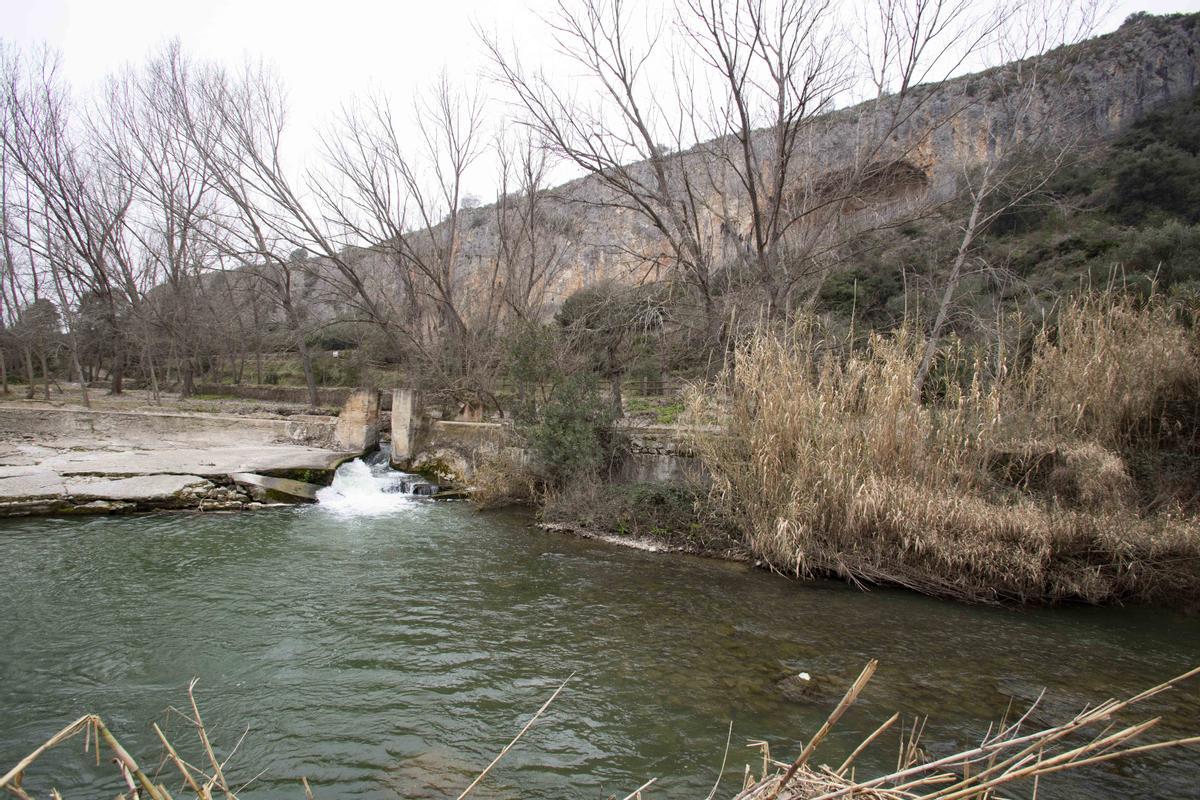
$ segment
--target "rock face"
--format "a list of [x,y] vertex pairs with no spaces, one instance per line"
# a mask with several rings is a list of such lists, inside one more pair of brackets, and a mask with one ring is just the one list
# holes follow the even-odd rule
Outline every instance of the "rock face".
[[379,391],[370,389],[360,389],[351,394],[339,414],[334,434],[334,440],[337,447],[344,451],[361,453],[378,446],[381,401]]
[[[1051,52],[1021,130],[1076,137],[1086,144],[1118,134],[1143,115],[1168,102],[1192,94],[1200,83],[1200,14],[1137,17],[1114,32]],[[912,94],[923,99],[873,158],[886,163],[896,158],[898,194],[875,198],[868,207],[886,216],[886,206],[944,198],[955,190],[959,175],[988,155],[994,132],[1006,124],[1012,112],[1003,87],[1016,64],[946,81],[936,88],[916,87]],[[668,252],[661,236],[642,215],[618,202],[599,180],[587,176],[548,190],[541,207],[546,226],[539,234],[555,239],[549,250],[559,253],[563,266],[547,291],[546,306],[553,309],[575,290],[608,279],[623,282],[662,277],[654,259]],[[886,97],[815,118],[798,143],[792,159],[815,187],[856,161],[889,121],[894,98]],[[488,205],[462,211],[461,265],[465,274],[489,275],[501,240],[496,206]],[[678,154],[682,166],[700,192],[709,192],[710,181],[726,180],[731,191],[737,176],[712,177],[711,158],[696,148]],[[363,251],[363,272],[372,291],[387,295],[393,285],[384,255]],[[715,242],[729,234],[716,218],[702,221]],[[652,183],[647,163],[630,168]],[[313,307],[314,314],[332,317],[334,307]],[[333,273],[333,266],[315,257],[310,264]],[[722,207],[715,197],[702,197],[700,206]],[[747,219],[748,209],[730,209],[730,213]]]
[[459,450],[447,446],[430,449],[424,449],[410,461],[409,469],[420,474],[425,475],[445,484],[463,484],[474,472],[471,461]]

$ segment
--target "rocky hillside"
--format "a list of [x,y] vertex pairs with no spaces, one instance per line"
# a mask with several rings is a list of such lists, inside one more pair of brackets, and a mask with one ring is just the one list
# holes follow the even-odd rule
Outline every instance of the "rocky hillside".
[[[1026,133],[1051,131],[1087,143],[1109,139],[1151,110],[1194,92],[1200,82],[1200,14],[1163,16],[1135,15],[1115,32],[1051,52],[1038,61],[1038,88],[1019,125]],[[900,180],[886,193],[868,197],[872,213],[886,213],[889,205],[950,197],[963,170],[989,156],[990,133],[1012,112],[1005,96],[1006,79],[1029,63],[1008,65],[985,72],[963,76],[935,87],[919,87],[913,92],[925,94],[918,108],[873,157],[891,163]],[[603,204],[611,198],[598,180],[588,176],[549,190],[539,221],[543,232],[555,240],[552,249],[562,264],[545,297],[550,310],[573,291],[602,279],[630,282],[656,276],[656,257],[665,251],[661,238],[646,220],[634,211]],[[871,140],[894,98],[886,98],[835,111],[812,121],[802,141],[801,171],[813,186],[862,157],[861,144]],[[466,211],[460,262],[468,287],[477,276],[491,274],[500,242],[497,207],[493,204]],[[701,176],[709,143],[679,154],[684,169]],[[367,270],[377,291],[385,295],[396,290],[383,263]]]
[[[1043,56],[1051,68],[1041,68],[1044,79],[1025,125],[1031,128],[1067,128],[1086,141],[1113,137],[1149,111],[1193,92],[1200,81],[1200,13],[1161,17],[1141,16],[1132,18],[1118,30]],[[891,145],[909,168],[906,190],[942,197],[954,192],[956,174],[987,156],[988,131],[1008,109],[996,89],[1013,65],[985,73],[971,74],[943,85],[899,131]],[[657,232],[635,212],[598,204],[607,199],[605,188],[595,178],[583,178],[553,189],[546,217],[571,246],[570,264],[559,276],[554,294],[559,302],[573,290],[602,278],[635,279],[654,272],[649,260],[663,250]],[[864,128],[880,118],[882,100],[844,109],[816,120],[804,142],[806,169],[834,174],[859,154],[856,145],[871,137]],[[497,245],[496,207],[489,205],[471,211],[463,250],[468,264],[485,265],[495,256]],[[682,156],[697,173],[701,170],[699,147]]]

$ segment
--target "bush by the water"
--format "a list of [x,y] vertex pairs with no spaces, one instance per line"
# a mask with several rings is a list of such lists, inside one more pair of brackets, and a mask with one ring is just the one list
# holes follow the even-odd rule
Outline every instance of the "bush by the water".
[[591,478],[606,474],[618,465],[624,454],[625,444],[614,429],[614,415],[612,407],[601,395],[592,376],[584,374],[565,377],[556,387],[548,402],[524,410],[518,417],[517,431],[529,450],[531,458],[530,466],[540,483],[547,486],[558,486],[572,480]]
[[702,552],[727,552],[742,549],[741,538],[729,517],[711,503],[706,489],[682,484],[639,482],[624,483],[616,482],[576,481],[548,493],[543,499],[542,517],[546,522],[563,524],[587,530],[652,539],[670,546]]
[[731,508],[752,549],[777,569],[798,575],[835,574],[858,581],[898,584],[931,593],[974,599],[1118,601],[1127,598],[1152,601],[1200,598],[1200,521],[1195,500],[1200,471],[1173,495],[1145,504],[1157,471],[1131,471],[1130,463],[1164,463],[1163,453],[1200,467],[1195,408],[1200,372],[1196,335],[1166,301],[1108,294],[1077,300],[1022,353],[967,351],[952,341],[943,348],[933,399],[914,397],[913,386],[925,342],[906,326],[854,350],[809,319],[785,335],[764,332],[741,345],[722,384],[697,393],[691,401],[693,415],[719,415],[726,432],[699,438],[696,446],[714,477],[715,500]]

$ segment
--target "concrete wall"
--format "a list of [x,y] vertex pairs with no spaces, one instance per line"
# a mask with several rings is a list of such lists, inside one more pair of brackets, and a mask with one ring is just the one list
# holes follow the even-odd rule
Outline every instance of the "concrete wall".
[[418,408],[419,396],[415,390],[404,388],[396,388],[391,393],[391,447],[390,462],[393,467],[399,469],[405,468],[416,454],[422,429],[423,419]]
[[26,408],[0,407],[0,437],[25,437],[37,440],[51,440],[77,437],[98,444],[107,438],[135,445],[142,442],[159,447],[166,443],[213,446],[288,443],[335,449],[334,436],[335,420],[327,417],[296,416],[284,419],[267,419],[230,415],[157,412],[132,412],[70,408]]
[[380,422],[380,392],[375,389],[359,389],[349,395],[338,416],[334,432],[334,442],[339,450],[362,452],[373,449],[378,445]]
[[[470,482],[479,464],[502,448],[513,447],[512,435],[508,426],[496,423],[435,420],[426,420],[420,428],[418,440],[409,459],[403,467],[429,472],[448,482]],[[676,482],[703,477],[704,473],[700,462],[680,439],[676,429],[665,426],[621,428],[630,439],[632,453],[623,466],[621,479],[632,482]]]
[[[307,404],[307,389],[303,387],[270,385],[244,384],[235,385],[225,384],[197,384],[196,394],[216,395],[273,402]],[[355,390],[351,388],[318,388],[318,400],[320,405],[328,407],[341,407]],[[391,393],[385,393],[381,399],[381,407],[385,410],[390,409]],[[102,386],[107,389],[107,383]]]

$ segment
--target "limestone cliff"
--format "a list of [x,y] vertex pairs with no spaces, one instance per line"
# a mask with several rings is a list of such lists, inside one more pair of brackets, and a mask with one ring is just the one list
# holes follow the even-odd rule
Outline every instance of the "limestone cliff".
[[[1115,135],[1151,109],[1194,92],[1200,79],[1200,14],[1157,16],[1137,15],[1115,32],[1049,53],[1039,61],[1037,89],[1019,124],[1031,132],[1053,131],[1091,144]],[[963,76],[935,87],[917,87],[914,92],[925,93],[918,109],[894,132],[885,149],[874,154],[896,170],[891,194],[870,199],[879,205],[951,195],[962,169],[989,156],[993,129],[1008,123],[1004,81],[1019,66],[1010,64],[987,72]],[[543,235],[555,240],[554,249],[563,263],[545,297],[548,311],[579,287],[607,278],[630,282],[655,276],[662,267],[654,258],[666,253],[662,240],[647,220],[632,210],[601,204],[611,198],[599,181],[588,176],[549,190],[539,221]],[[862,157],[861,143],[871,140],[893,97],[835,111],[812,121],[802,140],[800,157],[804,179],[815,185]],[[459,263],[469,298],[474,279],[492,272],[500,240],[495,204],[465,211]],[[379,256],[364,253],[372,287],[383,294],[395,293],[397,285]],[[678,155],[686,170],[702,173],[703,152],[710,143]]]

